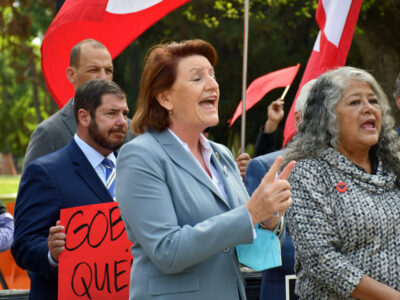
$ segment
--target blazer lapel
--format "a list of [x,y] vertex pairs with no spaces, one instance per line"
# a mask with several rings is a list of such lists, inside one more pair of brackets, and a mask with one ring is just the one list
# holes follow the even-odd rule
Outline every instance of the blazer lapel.
[[89,187],[99,198],[103,202],[109,202],[113,200],[107,189],[101,180],[98,175],[89,162],[86,157],[73,139],[69,145],[69,151],[71,155],[72,163],[74,164],[75,170],[82,179]]
[[217,187],[213,183],[211,178],[204,172],[199,165],[195,160],[182,146],[176,139],[168,130],[163,130],[165,131],[159,132],[151,131],[150,133],[159,143],[166,153],[175,163],[183,168],[195,178],[209,189],[222,201],[229,207],[229,205],[223,197]]
[[228,172],[228,169],[227,164],[224,160],[223,156],[218,153],[213,147],[212,149],[214,150],[212,155],[211,158],[212,162],[220,175],[221,180],[222,180],[224,185],[226,194],[232,206],[232,208],[234,208],[240,205],[237,200],[234,196],[232,192],[235,188],[234,186],[235,182],[233,182],[233,174]]

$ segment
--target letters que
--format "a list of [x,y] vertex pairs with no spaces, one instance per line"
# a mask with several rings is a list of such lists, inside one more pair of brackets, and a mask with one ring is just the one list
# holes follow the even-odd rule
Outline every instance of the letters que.
[[125,289],[126,294],[129,288],[130,270],[133,260],[129,250],[131,243],[127,238],[124,225],[120,215],[120,211],[116,203],[109,204],[91,205],[97,209],[86,210],[91,206],[80,207],[74,212],[70,216],[67,220],[65,227],[65,232],[67,236],[65,247],[68,257],[74,257],[73,264],[69,264],[66,268],[70,269],[70,290],[75,297],[83,299],[96,299],[98,294],[117,295],[121,291]]

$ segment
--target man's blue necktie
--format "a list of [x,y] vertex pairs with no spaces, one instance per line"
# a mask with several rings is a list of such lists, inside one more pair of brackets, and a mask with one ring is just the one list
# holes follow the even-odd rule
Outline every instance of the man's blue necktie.
[[106,186],[112,198],[114,198],[114,194],[115,178],[115,169],[114,165],[112,161],[106,158],[102,161],[102,165],[105,167],[106,171]]

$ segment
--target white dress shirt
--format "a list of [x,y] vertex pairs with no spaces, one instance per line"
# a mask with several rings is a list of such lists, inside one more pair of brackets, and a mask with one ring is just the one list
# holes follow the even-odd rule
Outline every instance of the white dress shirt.
[[[102,164],[103,161],[105,157],[92,147],[89,145],[84,141],[75,133],[74,138],[75,141],[86,157],[91,165],[98,175],[102,181],[105,186],[106,186],[106,169]],[[116,164],[116,158],[113,151],[106,157],[114,163],[114,167]]]

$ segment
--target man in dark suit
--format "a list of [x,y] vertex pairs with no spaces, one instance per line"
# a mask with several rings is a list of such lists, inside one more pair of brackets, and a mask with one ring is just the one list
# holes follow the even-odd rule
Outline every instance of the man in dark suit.
[[[294,274],[294,247],[289,234],[287,233],[284,240],[281,243],[282,266],[280,267],[269,269],[263,272],[261,290],[260,300],[285,300],[285,276]],[[250,162],[247,169],[244,182],[249,195],[252,195],[254,191],[259,185],[263,177],[267,173],[277,157],[280,156],[284,156],[285,150],[282,150],[273,152],[253,158]],[[311,80],[303,86],[295,104],[295,124],[296,128],[301,124],[306,102],[309,92],[314,84],[315,80]]]
[[77,132],[67,146],[53,153],[40,157],[28,165],[22,177],[16,202],[15,213],[15,231],[12,253],[18,265],[31,272],[31,280],[30,299],[57,299],[57,286],[58,256],[64,249],[66,235],[62,232],[64,228],[59,223],[60,209],[72,207],[113,201],[113,179],[115,175],[115,166],[116,158],[114,153],[123,143],[127,129],[127,120],[128,108],[125,94],[118,85],[111,81],[102,79],[93,79],[78,88],[75,95],[74,112],[77,124]]
[[[73,111],[73,98],[65,106],[53,115],[40,123],[32,134],[24,158],[23,172],[30,162],[37,158],[58,150],[67,145],[71,140],[76,131],[76,124]],[[111,56],[108,50],[102,43],[92,39],[87,39],[78,43],[71,49],[70,56],[70,65],[66,70],[66,76],[76,90],[80,86],[91,79],[100,78],[112,80],[113,76],[113,64]],[[126,136],[126,141],[131,140],[134,136],[128,133]]]

